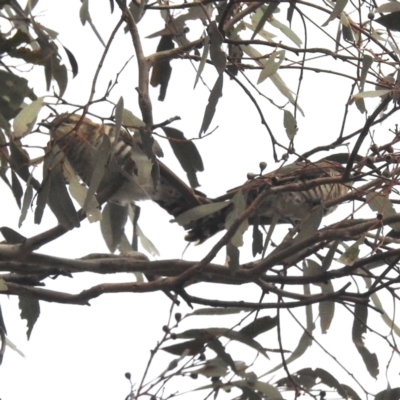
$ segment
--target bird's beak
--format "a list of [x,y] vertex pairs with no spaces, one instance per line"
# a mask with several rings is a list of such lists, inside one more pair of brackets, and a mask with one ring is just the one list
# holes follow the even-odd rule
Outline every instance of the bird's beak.
[[53,126],[51,123],[47,122],[39,122],[38,125],[41,126],[42,126],[50,130]]

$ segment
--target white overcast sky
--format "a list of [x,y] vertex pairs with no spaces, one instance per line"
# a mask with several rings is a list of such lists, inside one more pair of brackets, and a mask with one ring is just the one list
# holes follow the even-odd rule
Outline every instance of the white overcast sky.
[[[28,343],[25,322],[20,320],[17,298],[0,298],[9,337],[26,355],[25,360],[8,348],[0,372],[0,396],[1,400],[39,399],[43,400],[96,399],[122,399],[128,394],[129,386],[123,374],[131,371],[134,380],[139,380],[151,349],[162,336],[161,326],[167,322],[170,302],[162,293],[150,294],[120,294],[103,296],[92,301],[90,307],[41,303],[41,314]],[[196,142],[204,161],[205,171],[198,175],[202,190],[212,198],[245,181],[247,172],[258,172],[259,161],[268,161],[268,171],[278,167],[273,163],[269,137],[253,105],[240,89],[225,76],[225,85],[211,129],[219,127],[210,137]],[[103,49],[88,25],[82,26],[79,19],[80,1],[40,0],[34,13],[40,23],[58,32],[60,41],[74,53],[79,65],[79,74],[69,85],[64,97],[68,102],[83,105],[89,98],[91,82]],[[295,143],[296,152],[301,153],[316,146],[329,143],[339,132],[350,83],[345,85],[333,77],[307,72],[305,77],[299,103],[307,116],[298,118],[299,131]],[[157,101],[158,89],[151,89],[155,124],[177,115],[183,119],[170,125],[182,130],[187,137],[197,137],[209,92],[201,83],[193,90],[196,71],[187,60],[175,60],[166,99],[163,103]],[[141,227],[158,248],[162,259],[180,258],[185,248],[182,229],[175,224],[169,224],[170,217],[156,205],[148,203],[142,204]],[[368,388],[372,392],[383,390],[387,385],[384,374],[385,363],[381,364],[382,377],[377,383],[368,377],[356,351],[350,343],[352,319],[349,313],[341,312],[341,318],[335,319],[328,335],[317,337],[333,353],[341,349],[338,357],[362,381],[370,380]],[[98,225],[83,221],[82,227],[41,248],[39,252],[72,258],[107,251]],[[103,94],[109,82],[134,52],[130,37],[119,31],[101,72],[96,93],[97,98]],[[137,100],[136,60],[132,59],[122,74],[111,98],[115,102],[123,95],[125,107],[140,116]],[[75,293],[101,282],[117,282],[134,279],[127,274],[119,277],[86,275],[72,278],[59,278],[46,284],[51,288]],[[105,41],[119,19],[119,8],[110,16],[108,0],[89,2],[93,21]],[[258,301],[260,293],[248,289],[199,285],[190,292],[199,295],[239,300],[237,296],[246,296],[246,300]],[[3,212],[0,216],[0,225],[18,229],[19,210],[4,184],[0,182]],[[284,142],[283,113],[258,97],[265,116],[277,137]],[[20,231],[24,236],[33,236],[55,225],[55,219],[47,209],[41,226],[34,225],[31,212]],[[143,37],[163,28],[163,20],[155,12],[153,17],[147,16],[140,22],[139,28]],[[325,365],[320,362],[323,354],[315,343],[304,357],[314,367],[332,366],[327,357]],[[291,322],[284,334],[286,348],[293,349],[302,331]],[[185,179],[184,175],[166,142],[160,140],[165,156],[164,162]],[[211,240],[200,247],[191,246],[184,255],[186,259],[197,260],[216,242]],[[38,96],[46,95],[43,69],[39,68],[34,79],[28,77]],[[346,129],[346,135],[359,127],[363,118],[353,105],[350,111],[350,120]],[[90,110],[101,115],[110,115],[112,108],[109,103],[94,106]],[[298,73],[283,71],[282,76],[295,91]],[[213,86],[216,75],[212,67],[208,66],[203,76],[209,88]],[[143,40],[146,54],[154,52],[158,43],[158,38]],[[259,88],[273,98],[277,91],[267,80]],[[372,352],[387,344],[367,335]],[[343,371],[329,369],[332,373],[339,371],[342,381],[357,389],[354,383]],[[163,371],[170,359],[161,353],[157,367]],[[252,260],[250,250],[246,247],[242,253],[242,260]],[[289,366],[292,372],[309,364],[300,362]],[[243,351],[242,359],[250,364],[254,356]],[[222,326],[217,317],[209,321],[206,326]],[[201,25],[192,26],[193,39],[197,38]],[[276,338],[270,334],[268,347],[276,347]],[[196,326],[193,317],[183,327]],[[220,254],[215,261],[223,264],[225,255]],[[297,314],[304,324],[304,311]],[[278,362],[276,358],[267,368],[271,368]],[[179,311],[189,312],[184,304]],[[309,39],[319,43],[317,35]],[[196,386],[196,381],[189,381],[188,385]],[[285,23],[283,12],[279,19]],[[191,393],[183,398],[194,398]],[[279,105],[286,104],[281,97]]]

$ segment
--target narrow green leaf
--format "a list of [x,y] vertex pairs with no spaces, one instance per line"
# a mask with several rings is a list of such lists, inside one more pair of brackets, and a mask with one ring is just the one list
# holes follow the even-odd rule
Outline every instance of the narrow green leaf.
[[210,38],[211,37],[207,36],[204,41],[203,46],[203,51],[201,59],[199,65],[196,75],[195,79],[194,88],[195,88],[202,73],[209,53],[209,48]]
[[328,19],[322,26],[323,27],[327,26],[330,22],[337,18],[342,12],[346,6],[348,1],[349,0],[338,0],[333,4],[335,4],[333,9]]
[[302,44],[302,41],[294,31],[287,26],[276,19],[277,18],[272,17],[269,21],[270,24],[276,28],[280,30],[286,36],[295,44],[300,48]]
[[63,47],[66,53],[70,63],[73,75],[73,77],[74,79],[77,75],[79,70],[77,61],[75,57],[71,51],[67,48],[64,45]]
[[11,176],[12,180],[11,183],[12,187],[12,191],[17,203],[18,207],[21,208],[21,199],[23,194],[23,190],[18,178],[14,171],[11,171]]
[[394,2],[385,3],[379,6],[375,11],[377,13],[390,13],[398,11],[400,12],[400,3],[396,1],[392,1]]
[[369,97],[378,97],[383,96],[391,92],[391,90],[389,89],[385,89],[383,90],[367,91],[358,93],[352,96],[352,99],[366,98]]
[[381,18],[374,19],[376,20],[374,21],[382,25],[386,28],[393,31],[400,31],[400,11],[397,11],[392,13],[379,17]]
[[219,99],[222,95],[223,81],[223,74],[220,74],[210,94],[207,105],[205,111],[201,127],[199,134],[200,137],[201,134],[206,132],[210,125],[214,116]]
[[33,189],[31,185],[27,184],[23,200],[21,212],[18,224],[19,229],[20,228],[26,218],[28,210],[32,200],[33,194]]
[[208,28],[210,39],[210,56],[211,60],[220,77],[225,70],[226,64],[226,56],[225,52],[221,48],[224,39],[219,30],[216,22],[212,21]]
[[379,367],[378,360],[376,354],[370,352],[365,346],[363,339],[363,335],[368,330],[366,325],[368,316],[368,308],[366,304],[362,304],[356,303],[354,311],[354,318],[352,330],[352,338],[353,342],[361,356],[366,366],[368,371],[372,377],[376,378],[379,373]]
[[39,97],[21,110],[15,118],[13,122],[13,130],[14,128],[13,137],[15,138],[19,138],[23,136],[27,133],[31,131],[36,121],[38,114],[41,109],[43,105],[44,97]]
[[[234,196],[231,201],[233,205],[233,209],[228,215],[225,221],[225,228],[229,229],[232,225],[240,216],[247,208],[247,195],[243,194],[240,189]],[[243,244],[243,233],[247,230],[248,226],[248,220],[244,220],[241,224],[231,239],[230,242],[233,246],[237,247],[241,247]]]
[[84,211],[88,209],[104,175],[105,171],[109,158],[111,150],[111,145],[109,137],[107,135],[103,135],[101,145],[97,148],[96,155],[96,160],[88,191],[86,199],[83,207]]
[[284,110],[284,125],[287,135],[290,140],[294,140],[293,139],[297,132],[298,131],[297,122],[293,115],[290,111],[286,110]]
[[346,265],[352,265],[358,260],[358,256],[360,251],[359,247],[364,241],[364,237],[362,237],[349,247],[346,250],[337,260],[339,262]]
[[174,153],[182,167],[186,173],[188,177],[191,187],[195,188],[199,186],[199,184],[197,180],[196,173],[204,170],[204,168],[201,156],[195,145],[193,141],[190,141],[186,139],[182,132],[176,129],[168,127],[162,127],[167,137],[170,139],[169,142]]
[[182,226],[185,226],[191,222],[215,213],[220,210],[230,205],[232,203],[230,202],[220,202],[207,204],[198,206],[191,209],[181,214],[175,218],[175,222]]
[[6,227],[2,227],[1,226],[0,231],[7,243],[12,244],[18,244],[23,243],[26,239],[27,238],[23,236],[17,232],[10,228]]
[[82,3],[82,5],[79,13],[82,25],[85,25],[88,20],[90,19],[89,8],[89,0],[83,0]]
[[276,73],[281,65],[285,58],[285,52],[286,51],[282,50],[280,51],[276,51],[271,54],[266,62],[263,63],[264,67],[260,74],[258,79],[257,84],[259,84],[269,77]]
[[[398,214],[395,209],[389,198],[385,194],[373,193],[368,193],[366,197],[366,201],[370,208],[374,211],[386,217],[393,216]],[[400,222],[396,222],[388,225],[396,232],[400,232]]]
[[262,16],[259,20],[257,25],[251,37],[251,39],[255,39],[254,38],[263,27],[266,22],[277,8],[279,4],[279,2],[272,2],[272,0],[266,8],[265,11]]
[[127,220],[128,212],[127,207],[115,203],[109,202],[104,208],[102,215],[102,219],[100,225],[102,234],[105,241],[111,253],[114,253],[118,246],[124,233],[124,228]]
[[28,329],[27,330],[27,337],[29,341],[34,326],[40,314],[40,307],[39,302],[37,299],[20,295],[19,298],[19,307],[21,311],[21,318],[27,320]]
[[242,328],[239,332],[252,338],[253,338],[274,328],[277,326],[277,317],[274,317],[266,316],[264,317],[258,318],[254,321]]
[[160,256],[160,254],[157,248],[156,247],[148,237],[144,234],[139,226],[140,225],[136,225],[136,230],[142,246],[148,253],[154,256]]

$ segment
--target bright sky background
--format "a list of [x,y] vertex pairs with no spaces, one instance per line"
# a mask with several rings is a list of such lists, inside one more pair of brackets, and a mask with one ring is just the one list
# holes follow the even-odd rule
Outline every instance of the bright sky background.
[[[8,348],[0,372],[0,396],[2,400],[18,400],[28,398],[45,400],[94,399],[122,399],[129,393],[129,383],[124,377],[125,372],[132,372],[133,382],[140,379],[151,350],[162,336],[161,326],[167,322],[170,302],[163,293],[106,295],[92,301],[90,307],[41,303],[41,315],[27,343],[25,322],[20,319],[17,299],[2,296],[1,303],[9,337],[26,356],[26,360]],[[269,137],[253,105],[240,89],[225,76],[225,85],[211,129],[219,127],[211,136],[196,142],[203,159],[205,171],[198,175],[202,191],[213,197],[245,182],[247,172],[258,172],[259,161],[268,161],[268,171],[278,166],[273,162]],[[83,105],[89,98],[91,82],[103,49],[88,25],[82,26],[79,19],[80,1],[67,2],[40,0],[34,14],[40,23],[58,32],[60,41],[73,52],[79,64],[79,74],[69,85],[64,98],[71,103]],[[331,141],[339,132],[350,83],[345,86],[333,77],[309,72],[305,76],[299,102],[307,118],[298,117],[299,130],[295,143],[298,154]],[[157,101],[159,88],[151,89],[155,124],[177,115],[183,119],[170,125],[182,130],[187,137],[197,137],[210,92],[200,83],[193,89],[196,72],[187,60],[175,60],[166,99],[163,103]],[[161,259],[180,259],[185,247],[182,229],[175,224],[169,224],[170,216],[156,205],[143,202],[140,225],[159,250]],[[358,354],[351,343],[352,316],[346,312],[334,320],[328,335],[317,337],[332,353],[341,348],[341,359],[361,381],[369,380],[371,392],[382,390],[388,385],[384,378],[385,363],[381,363],[382,379],[377,383],[367,376]],[[84,221],[82,227],[41,248],[40,252],[68,258],[80,257],[92,253],[108,252],[98,226]],[[102,69],[95,96],[101,96],[110,81],[134,52],[130,37],[120,30]],[[127,108],[140,117],[137,101],[136,59],[133,59],[121,75],[111,98],[116,103],[121,95]],[[101,282],[116,282],[133,279],[129,275],[114,277],[85,275],[72,278],[58,278],[52,282],[46,281],[47,287],[75,293]],[[110,16],[108,1],[89,2],[92,19],[106,41],[120,17],[119,8]],[[189,292],[203,296],[206,289],[214,298],[237,299],[238,294],[250,301],[258,301],[260,293],[245,288],[198,285]],[[266,118],[276,136],[286,143],[282,113],[258,97]],[[8,192],[2,198],[4,212],[0,216],[0,225],[18,230],[19,210]],[[49,229],[57,223],[48,208],[41,226],[33,225],[33,213],[29,215],[19,233],[28,237]],[[146,15],[139,25],[142,38],[164,27],[160,16]],[[165,154],[164,162],[185,180],[184,174],[166,142],[159,139]],[[315,343],[304,357],[308,364],[328,368],[329,361],[320,362],[323,355]],[[185,259],[195,260],[204,256],[214,243],[215,239],[200,246],[191,246],[184,255]],[[292,322],[284,333],[286,348],[293,349],[302,331]],[[38,67],[37,78],[29,80],[38,96],[46,94],[43,70]],[[345,134],[359,128],[362,117],[353,105]],[[281,75],[295,92],[299,72],[282,71]],[[387,345],[367,334],[367,344],[374,353]],[[216,72],[208,65],[203,76],[209,88],[214,84]],[[155,51],[159,38],[142,40],[147,55]],[[103,115],[110,115],[112,107],[104,103],[93,107],[90,111]],[[274,97],[275,89],[267,80],[259,88],[270,97]],[[165,369],[171,358],[160,353],[159,371]],[[241,253],[242,260],[252,260],[250,249],[246,247]],[[340,370],[341,382],[358,387]],[[247,354],[244,348],[242,359],[251,364],[255,354]],[[300,360],[289,367],[293,372],[305,366]],[[205,326],[225,326],[214,317]],[[182,327],[196,326],[197,319],[191,318]],[[276,338],[270,334],[268,347],[276,347]],[[194,40],[202,26],[191,26]],[[222,251],[214,262],[225,263]],[[184,314],[190,310],[183,304],[179,311]],[[276,356],[267,369],[280,362]],[[304,311],[297,314],[304,324]],[[0,192],[8,190],[0,181]],[[188,379],[191,387],[201,386]],[[49,139],[42,136],[43,144]],[[32,143],[39,139],[35,134]]]

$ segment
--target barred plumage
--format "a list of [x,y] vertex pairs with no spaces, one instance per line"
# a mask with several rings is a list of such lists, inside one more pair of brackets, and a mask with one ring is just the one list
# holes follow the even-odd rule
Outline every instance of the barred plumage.
[[[259,207],[256,213],[262,224],[270,224],[274,216],[278,215],[278,223],[296,223],[308,216],[314,206],[340,197],[348,192],[350,184],[333,183],[319,185],[304,191],[288,191],[269,195]],[[282,186],[294,183],[305,183],[319,178],[338,177],[342,175],[344,169],[341,164],[326,160],[316,162],[298,162],[284,166],[276,170],[249,181],[240,187],[230,190],[227,194],[213,200],[217,202],[229,200],[240,190],[246,195],[249,205],[266,186]],[[191,229],[185,238],[189,241],[203,241],[223,229],[227,215],[232,207],[227,207],[213,214],[192,222],[186,229]],[[336,206],[325,209],[325,215],[335,210]]]
[[[189,209],[202,204],[206,201],[204,196],[199,195],[179,178],[162,163],[158,159],[155,165],[145,153],[139,139],[131,135],[124,129],[120,130],[117,143],[115,143],[117,135],[114,125],[97,124],[87,118],[83,118],[79,115],[71,114],[62,114],[54,119],[48,126],[50,128],[53,144],[57,145],[65,156],[76,173],[86,185],[90,185],[97,158],[100,154],[102,144],[105,137],[109,138],[112,150],[111,154],[105,166],[104,174],[96,192],[100,193],[108,188],[115,188],[115,192],[111,194],[109,200],[122,204],[126,204],[132,201],[151,199],[168,211],[171,215],[176,216]],[[152,168],[159,168],[160,179],[155,189],[152,177]]]
[[[96,192],[112,189],[109,200],[124,204],[132,201],[150,199],[157,203],[175,217],[197,206],[213,202],[229,201],[240,190],[247,195],[249,205],[266,186],[282,186],[293,183],[307,182],[319,178],[341,176],[344,170],[341,164],[325,160],[314,162],[299,162],[284,166],[277,170],[250,180],[240,187],[231,190],[225,195],[213,200],[209,199],[190,188],[162,163],[157,160],[155,164],[148,158],[143,149],[140,140],[121,129],[116,143],[117,132],[114,125],[97,124],[87,118],[72,114],[64,114],[55,118],[49,125],[53,143],[58,146],[82,181],[89,185],[105,138],[109,138],[112,150],[104,169],[104,174]],[[278,214],[278,223],[295,223],[305,218],[317,203],[325,203],[347,193],[349,185],[340,183],[318,185],[304,191],[286,191],[269,195],[258,208],[257,214],[262,224],[268,224]],[[232,207],[228,206],[212,214],[185,224],[184,228],[189,231],[185,240],[202,242],[224,228],[226,218]],[[160,176],[158,187],[154,187],[151,168],[159,168]],[[327,214],[333,211],[336,207],[331,207],[324,212]]]

